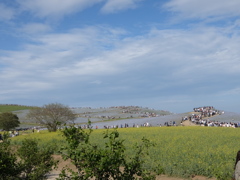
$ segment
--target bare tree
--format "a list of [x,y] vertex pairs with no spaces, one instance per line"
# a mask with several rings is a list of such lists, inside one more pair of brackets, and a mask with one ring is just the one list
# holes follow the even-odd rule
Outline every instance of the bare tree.
[[70,122],[74,122],[74,121],[76,118],[75,114],[73,112],[69,107],[59,103],[52,103],[50,104],[44,105],[43,107],[39,107],[31,109],[28,114],[28,118],[34,119],[37,123],[41,123],[40,124],[45,126],[50,132],[52,132],[56,131],[58,127],[65,123]]

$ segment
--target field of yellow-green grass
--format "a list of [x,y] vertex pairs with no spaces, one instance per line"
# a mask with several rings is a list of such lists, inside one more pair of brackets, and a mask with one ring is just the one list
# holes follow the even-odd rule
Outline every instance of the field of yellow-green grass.
[[[144,166],[146,168],[159,173],[180,177],[189,177],[193,175],[202,175],[208,177],[215,177],[218,179],[226,180],[231,179],[232,176],[235,158],[237,151],[240,150],[240,128],[203,127],[156,127],[134,128],[128,128],[118,129],[120,134],[120,138],[125,139],[126,151],[128,155],[132,155],[133,144],[141,142],[142,136],[157,144],[156,146],[149,148],[149,157],[147,157]],[[34,138],[39,139],[40,147],[48,146],[55,147],[57,153],[58,148],[65,143],[65,142],[60,132],[50,133],[46,131],[40,131],[40,133],[30,133],[27,135],[22,135],[12,138],[12,145],[20,145],[22,140],[25,138]],[[93,131],[91,141],[102,146],[104,143],[103,137],[102,133],[107,130],[100,129]]]
[[0,103],[0,113],[5,112],[9,112],[21,110],[31,109],[33,107],[28,106],[16,105],[1,105]]

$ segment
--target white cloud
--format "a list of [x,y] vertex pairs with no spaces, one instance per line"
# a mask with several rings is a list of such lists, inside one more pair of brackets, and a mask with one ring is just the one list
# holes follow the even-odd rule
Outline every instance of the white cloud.
[[235,88],[231,89],[230,89],[226,91],[221,91],[220,90],[219,95],[223,96],[226,95],[240,95],[240,87]]
[[[103,7],[102,6],[101,11],[104,13],[113,13],[127,9],[132,9],[137,7],[139,2],[144,1],[142,0],[69,0],[65,1],[61,0],[50,0],[52,1],[46,0],[16,0],[19,6],[17,10],[17,11],[20,15],[20,12],[27,11],[31,12],[35,17],[53,19],[58,19],[63,17],[77,12],[82,11],[94,5],[102,3]],[[16,12],[16,9],[15,11],[9,7],[3,4],[0,4],[0,9],[1,13],[0,16],[0,20],[8,20],[12,19]]]
[[[71,78],[81,80],[86,78],[82,76],[93,75],[108,74],[114,72],[114,66],[105,59],[101,57],[102,52],[106,43],[109,44],[112,39],[116,39],[123,31],[116,29],[109,29],[105,31],[104,28],[87,27],[82,29],[76,29],[72,30],[67,33],[45,34],[38,35],[32,34],[32,40],[36,43],[32,44],[26,44],[23,50],[19,51],[4,52],[5,56],[0,56],[0,62],[6,66],[0,73],[5,75],[0,77],[0,79],[8,81],[20,82],[25,81],[31,81],[31,79],[35,79],[40,84],[44,81],[54,84],[70,81]],[[19,86],[19,88],[25,88],[23,86]],[[43,86],[47,88],[52,86]],[[32,82],[28,84],[31,86]]]
[[[64,33],[49,33],[38,35],[32,35],[32,39],[36,42],[33,44],[27,44],[22,51],[11,51],[0,57],[0,62],[5,64],[6,67],[0,73],[0,83],[4,82],[6,88],[10,90],[14,88],[22,91],[30,89],[37,92],[40,90],[59,90],[67,87],[77,89],[92,84],[98,85],[98,91],[106,93],[115,88],[121,86],[125,88],[121,91],[140,91],[141,87],[157,92],[177,87],[184,88],[185,84],[190,90],[189,83],[197,89],[203,87],[202,83],[218,81],[222,79],[226,82],[226,77],[240,77],[239,73],[240,63],[239,59],[240,55],[239,48],[240,38],[237,34],[231,37],[220,28],[199,27],[195,29],[181,30],[160,30],[154,29],[144,36],[126,37],[122,40],[121,33],[125,31],[106,27],[86,27],[81,29],[74,29]],[[8,81],[16,85],[13,87],[8,85]]]
[[206,0],[170,0],[172,1],[166,3],[163,7],[168,9],[170,11],[175,12],[180,14],[180,17],[189,18],[202,18],[200,19],[211,17],[215,17],[220,16],[218,17],[233,16],[239,16],[240,14],[239,8],[240,6],[240,1],[238,0],[233,0],[229,1],[223,0],[210,0],[212,1]]
[[28,10],[30,11],[37,16],[42,18],[45,17],[59,17],[80,11],[102,1],[103,0],[50,0],[52,1],[46,0],[18,0],[18,2],[21,6],[23,10]]
[[126,9],[132,9],[137,7],[137,3],[141,2],[143,0],[107,0],[106,4],[102,7],[101,11],[105,13],[115,13],[119,11],[125,10]]
[[94,84],[98,85],[102,84],[102,81],[96,80],[89,83]]
[[25,24],[21,29],[22,32],[28,34],[44,33],[50,31],[51,29],[52,28],[48,25],[40,23],[28,23],[30,24]]
[[14,9],[12,9],[8,7],[3,4],[0,3],[0,13],[1,11],[0,16],[0,22],[1,20],[6,21],[10,20],[14,17],[15,13]]

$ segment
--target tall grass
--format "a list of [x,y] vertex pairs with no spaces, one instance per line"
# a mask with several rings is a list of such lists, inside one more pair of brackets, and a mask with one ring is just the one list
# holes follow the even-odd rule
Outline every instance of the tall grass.
[[[196,127],[151,127],[147,128],[128,128],[118,129],[120,134],[120,138],[125,139],[125,144],[127,148],[126,154],[131,155],[133,150],[133,144],[141,142],[142,136],[157,144],[149,149],[150,153],[145,164],[145,168],[169,175],[180,177],[189,177],[192,175],[201,175],[209,177],[215,177],[222,180],[231,179],[232,176],[235,158],[237,151],[240,150],[240,145],[239,141],[240,137],[240,129],[236,128]],[[46,131],[41,131],[43,132],[26,135],[28,136],[23,135],[12,139],[13,144],[21,144],[22,139],[27,138],[38,138],[42,146],[46,145],[55,147],[57,148],[64,144],[64,140],[60,132],[53,133],[49,133]],[[92,142],[103,146],[104,142],[102,134],[105,130],[100,129],[98,130],[94,130],[91,139]]]

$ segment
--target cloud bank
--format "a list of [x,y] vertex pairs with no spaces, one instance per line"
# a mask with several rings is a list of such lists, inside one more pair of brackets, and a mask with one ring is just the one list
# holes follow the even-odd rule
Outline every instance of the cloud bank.
[[[234,109],[237,105],[235,99],[240,96],[238,80],[240,76],[239,46],[240,42],[239,23],[238,1],[227,2],[223,1],[204,1],[172,0],[162,4],[159,10],[159,5],[141,0],[122,1],[114,0],[97,0],[91,1],[81,0],[59,1],[61,0],[45,1],[17,0],[15,7],[8,4],[0,4],[0,9],[5,8],[0,18],[6,26],[5,34],[0,37],[7,44],[2,44],[0,51],[0,80],[1,84],[0,97],[1,102],[9,102],[34,105],[40,105],[52,102],[60,102],[75,106],[142,105],[179,112],[191,110],[194,106],[213,105],[223,109],[225,107]],[[151,17],[156,23],[147,24],[143,18],[149,14],[144,11],[146,6],[153,8],[155,13],[158,9],[159,16],[167,17],[159,22],[156,17]],[[131,26],[124,21],[118,22],[124,15],[133,12],[137,13],[135,21],[148,26],[139,26],[137,22]],[[89,23],[82,24],[85,15]],[[88,15],[95,15],[94,18],[98,19],[97,23]],[[144,13],[141,20],[139,16],[139,12]],[[26,19],[26,14],[32,16]],[[52,17],[57,19],[53,23]],[[165,26],[158,26],[163,22]],[[178,19],[177,24],[172,23]],[[235,102],[231,107],[230,102]],[[4,47],[9,43],[8,48]]]

